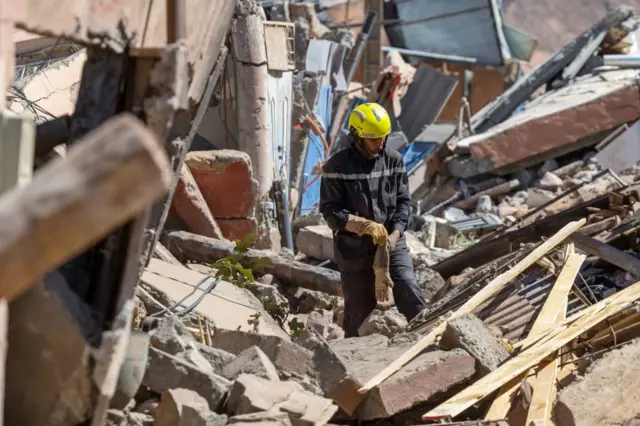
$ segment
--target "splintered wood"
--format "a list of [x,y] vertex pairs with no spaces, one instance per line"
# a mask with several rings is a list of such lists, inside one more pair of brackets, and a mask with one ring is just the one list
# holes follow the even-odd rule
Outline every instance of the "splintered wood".
[[0,296],[10,301],[34,284],[45,274],[65,261],[78,254],[114,229],[140,212],[166,192],[171,180],[169,165],[161,146],[154,135],[133,115],[124,114],[110,120],[75,144],[64,159],[55,160],[37,172],[31,184],[8,192],[0,198],[0,277]]
[[[489,298],[497,293],[516,278],[524,271],[561,243],[569,236],[586,223],[585,218],[581,220],[569,223],[554,235],[535,249],[527,256],[506,272],[498,276],[472,297],[450,316],[450,320],[471,312]],[[359,390],[360,393],[366,393],[395,373],[421,353],[425,348],[434,343],[447,327],[445,321],[431,331],[400,357],[374,377]]]
[[567,320],[553,330],[549,339],[527,350],[506,362],[500,367],[423,416],[423,420],[430,420],[456,416],[483,399],[512,379],[537,365],[554,352],[570,342],[599,323],[627,308],[630,303],[640,298],[640,281],[631,286],[585,309],[578,315]]

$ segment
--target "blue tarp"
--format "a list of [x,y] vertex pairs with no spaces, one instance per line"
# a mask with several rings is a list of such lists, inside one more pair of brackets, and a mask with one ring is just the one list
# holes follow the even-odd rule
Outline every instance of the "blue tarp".
[[[312,132],[309,142],[309,146],[305,160],[304,171],[304,188],[315,176],[313,173],[314,168],[327,160],[324,145],[320,137]],[[321,86],[319,93],[317,105],[317,117],[323,121],[322,124],[327,131],[329,126],[332,113],[333,92],[331,86]],[[311,184],[307,189],[303,190],[300,211],[301,216],[307,215],[313,211],[315,206],[319,203],[320,195],[320,178]]]
[[437,142],[413,142],[408,145],[407,149],[402,153],[405,165],[406,170],[409,171],[415,166],[430,153],[439,145]]

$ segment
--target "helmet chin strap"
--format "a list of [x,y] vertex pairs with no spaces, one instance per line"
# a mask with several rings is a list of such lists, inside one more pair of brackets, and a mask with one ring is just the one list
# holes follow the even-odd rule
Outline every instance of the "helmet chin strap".
[[364,140],[358,136],[352,133],[352,136],[355,143],[360,149],[361,152],[366,155],[367,158],[370,159],[382,152],[386,146],[388,136],[389,135],[385,136],[384,142],[382,146],[379,150],[375,151],[370,150]]

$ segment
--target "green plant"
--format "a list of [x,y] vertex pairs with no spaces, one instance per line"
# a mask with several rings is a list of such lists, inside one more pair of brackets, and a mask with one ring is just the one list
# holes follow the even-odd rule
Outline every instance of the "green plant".
[[[246,252],[255,244],[255,234],[247,234],[243,240],[237,240],[232,254],[208,266],[217,270],[216,276],[220,276],[225,280],[241,288],[244,288],[250,291],[258,298],[269,315],[274,318],[282,329],[289,318],[290,308],[288,302],[279,302],[269,297],[265,297],[261,292],[259,287],[255,283],[253,269],[261,269],[269,263],[269,258],[250,259],[245,256]],[[294,337],[300,334],[304,328],[303,324],[295,318],[287,324],[289,324],[292,336]],[[254,332],[258,330],[260,318],[260,313],[256,313],[247,321],[252,325]]]

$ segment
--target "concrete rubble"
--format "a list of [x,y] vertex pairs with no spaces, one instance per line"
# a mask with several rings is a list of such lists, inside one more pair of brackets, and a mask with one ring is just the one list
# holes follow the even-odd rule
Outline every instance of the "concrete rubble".
[[[186,2],[126,2],[116,10],[94,0],[72,0],[55,9],[41,0],[32,0],[26,9],[0,3],[0,66],[3,88],[0,127],[0,325],[0,404],[6,424],[32,426],[398,425],[427,423],[498,426],[640,425],[638,354],[640,347],[640,164],[639,27],[635,9],[625,5],[613,9],[526,75],[520,66],[533,57],[536,41],[504,21],[503,4],[460,12],[452,2],[399,1],[197,0]],[[379,102],[391,113],[393,130],[386,144],[403,156],[413,210],[404,235],[418,284],[429,305],[409,322],[393,303],[377,306],[359,327],[357,337],[344,338],[345,299],[331,229],[318,210],[323,164],[348,142],[347,116],[354,107],[365,102]],[[461,36],[444,31],[436,49],[413,50],[417,37],[456,23]],[[488,33],[500,48],[500,61],[486,65],[494,44],[480,38]],[[416,18],[410,30],[403,23],[410,14]]]

